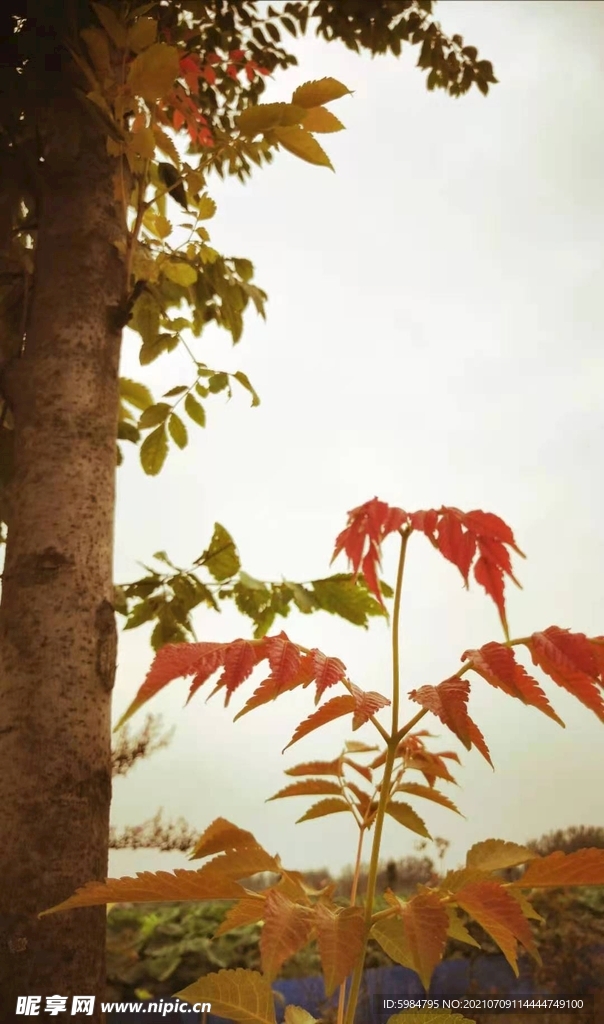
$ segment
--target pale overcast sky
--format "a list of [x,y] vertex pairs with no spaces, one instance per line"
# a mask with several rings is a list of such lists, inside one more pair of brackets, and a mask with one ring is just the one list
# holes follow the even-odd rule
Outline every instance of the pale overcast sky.
[[[210,329],[197,344],[198,357],[217,369],[246,370],[263,401],[252,410],[243,391],[228,403],[215,396],[205,432],[190,424],[190,448],[172,452],[160,478],[145,478],[132,451],[119,474],[116,581],[138,578],[137,562],[164,548],[178,564],[190,564],[206,546],[216,520],[233,533],[246,571],[259,578],[305,580],[347,570],[344,558],[328,569],[333,544],[349,509],[374,496],[409,510],[447,505],[496,512],[510,524],[528,560],[514,563],[524,590],[508,589],[508,613],[513,637],[555,624],[594,636],[604,633],[604,545],[602,536],[603,350],[602,262],[604,229],[604,3],[543,0],[446,0],[435,9],[444,29],[477,46],[501,80],[485,100],[476,90],[458,100],[427,91],[412,48],[401,59],[357,57],[340,46],[309,38],[294,46],[301,65],[269,83],[268,99],[287,99],[297,84],[331,74],[355,92],[332,106],[348,130],[323,138],[337,174],[280,154],[248,184],[213,182],[218,214],[208,226],[219,251],[253,259],[258,283],[270,293],[267,324],[250,312],[243,341],[233,350],[226,333]],[[282,769],[306,760],[335,757],[351,730],[347,719],[331,724],[280,755],[299,721],[315,710],[311,691],[294,692],[232,724],[232,717],[253,690],[248,681],[226,711],[217,697],[206,705],[203,689],[185,709],[188,682],[174,682],[131,721],[136,730],[151,710],[177,729],[171,745],[114,782],[113,823],[141,823],[163,805],[166,817],[184,816],[200,832],[219,814],[248,829],[289,868],[338,870],[352,862],[357,832],[344,814],[294,826],[311,801],[303,798],[264,803],[288,781]],[[446,866],[461,862],[470,844],[491,837],[523,841],[556,827],[604,823],[604,724],[547,678],[543,686],[567,729],[473,677],[470,710],[490,746],[495,773],[475,750],[469,753],[435,720],[424,722],[441,736],[431,748],[459,750],[458,788],[443,785],[468,820],[420,799],[411,800],[432,833],[452,840]],[[476,584],[464,593],[457,570],[417,537],[410,545],[403,610],[403,692],[452,675],[464,650],[502,637],[495,608]],[[380,620],[366,632],[323,613],[305,617],[294,613],[271,629],[344,660],[351,679],[364,688],[389,692],[389,633]],[[149,627],[122,634],[114,705],[116,721],[137,691],[151,662]],[[191,378],[187,357],[165,355],[149,368],[139,368],[135,336],[126,337],[122,373],[149,383],[156,395]],[[224,640],[251,635],[250,624],[228,605],[221,616],[204,609],[194,619],[200,640]],[[111,854],[111,875],[188,865],[184,855],[124,851]],[[412,854],[417,836],[387,821],[383,858]],[[394,583],[396,542],[386,547],[383,577]],[[354,738],[372,738],[371,725]]]

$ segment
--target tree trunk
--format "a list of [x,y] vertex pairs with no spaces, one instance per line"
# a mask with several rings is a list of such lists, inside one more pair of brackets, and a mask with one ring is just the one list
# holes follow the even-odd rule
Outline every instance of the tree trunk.
[[0,614],[0,1022],[23,1019],[16,1014],[18,997],[39,996],[39,1016],[45,1016],[46,995],[67,996],[66,1014],[71,1020],[72,996],[96,996],[95,1010],[86,1020],[100,1022],[105,976],[105,907],[78,910],[37,919],[37,913],[65,899],[87,881],[106,878],[111,780],[110,710],[115,671],[116,631],[112,602],[113,538],[120,333],[109,314],[123,293],[124,268],[115,244],[123,234],[123,213],[114,200],[114,161],[107,156],[105,137],[84,116],[77,100],[59,96],[49,99],[43,136],[44,160],[40,165],[38,239],[24,350],[2,377],[14,421],[14,471],[8,491],[8,534]]

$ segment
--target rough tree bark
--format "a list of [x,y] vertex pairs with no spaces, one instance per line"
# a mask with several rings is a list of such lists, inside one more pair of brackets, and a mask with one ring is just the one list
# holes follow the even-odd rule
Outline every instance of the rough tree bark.
[[60,95],[49,101],[43,135],[45,161],[39,165],[38,240],[24,351],[2,374],[2,391],[8,398],[14,422],[14,470],[8,493],[8,535],[0,614],[0,1021],[15,1021],[17,996],[41,995],[40,1015],[44,1015],[45,995],[95,995],[97,1005],[90,1021],[101,1022],[99,999],[104,989],[106,908],[88,909],[37,919],[38,912],[61,901],[87,881],[106,877],[111,787],[110,707],[115,670],[116,630],[112,605],[113,534],[120,332],[110,317],[123,292],[123,265],[115,244],[123,229],[123,213],[114,200],[113,170],[102,132],[87,122],[76,100]]

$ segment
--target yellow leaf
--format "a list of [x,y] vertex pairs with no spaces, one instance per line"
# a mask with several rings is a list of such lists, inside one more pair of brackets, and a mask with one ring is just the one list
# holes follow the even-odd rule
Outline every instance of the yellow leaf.
[[156,283],[159,278],[159,268],[155,259],[143,248],[137,246],[134,253],[132,261],[132,272],[136,281],[141,280]]
[[284,1024],[319,1024],[316,1018],[312,1017],[308,1011],[300,1007],[292,1005],[288,1005],[285,1010]]
[[397,821],[405,827],[418,834],[426,838],[431,838],[424,822],[408,804],[390,800],[386,806],[386,812],[392,816]]
[[535,859],[539,855],[516,843],[501,840],[490,839],[473,845],[466,855],[466,868],[489,872],[519,865]]
[[326,994],[329,997],[351,972],[363,950],[365,931],[363,909],[359,907],[337,908],[331,909],[319,903],[315,905],[316,921],[316,929]]
[[85,43],[93,64],[95,70],[102,82],[106,78],[111,77],[111,64],[107,33],[95,28],[87,28],[82,30],[80,34]]
[[305,114],[304,109],[300,106],[280,102],[282,103],[260,104],[249,107],[239,115],[236,122],[241,133],[250,136],[265,132],[279,126],[288,126],[300,124]]
[[127,42],[130,49],[136,53],[143,51],[155,43],[157,35],[157,23],[155,18],[144,17],[140,17],[133,26],[128,29],[127,38]]
[[211,1004],[212,1013],[239,1024],[276,1024],[274,1008],[274,997],[269,980],[258,972],[240,968],[233,970],[222,970],[202,977],[186,988],[176,993],[177,998],[190,1003],[207,1002]]
[[205,194],[201,198],[197,207],[198,219],[210,219],[215,215],[217,207],[215,201]]
[[155,140],[153,132],[150,127],[145,127],[135,133],[131,133],[129,137],[129,144],[133,153],[146,159],[152,159],[155,152]]
[[344,126],[336,116],[324,107],[319,106],[310,109],[304,118],[303,125],[306,130],[315,133],[330,133],[339,131],[344,129]]
[[192,285],[197,279],[197,272],[195,268],[184,262],[167,262],[162,265],[162,271],[165,277],[169,280],[184,287]]
[[157,148],[165,155],[169,156],[175,167],[180,168],[180,157],[173,141],[158,125],[153,124],[152,127]]
[[100,23],[111,40],[118,49],[125,49],[127,41],[127,28],[117,17],[113,10],[103,5],[93,2],[91,5]]
[[329,77],[306,83],[297,88],[292,97],[292,103],[303,107],[307,109],[317,107],[352,93],[348,88],[338,81]]
[[157,237],[163,239],[169,236],[172,231],[172,226],[170,222],[167,218],[148,209],[143,216],[143,226]]
[[469,932],[466,927],[456,914],[455,909],[452,905],[444,905],[449,918],[449,924],[447,934],[450,938],[466,943],[480,949],[480,943],[475,940]]
[[314,137],[307,131],[299,127],[276,127],[273,132],[274,137],[283,147],[294,155],[310,163],[321,166],[325,166],[333,170],[331,162],[328,156]]
[[132,94],[152,102],[160,99],[170,92],[174,83],[180,72],[178,50],[163,43],[155,43],[138,55],[131,64],[127,82]]

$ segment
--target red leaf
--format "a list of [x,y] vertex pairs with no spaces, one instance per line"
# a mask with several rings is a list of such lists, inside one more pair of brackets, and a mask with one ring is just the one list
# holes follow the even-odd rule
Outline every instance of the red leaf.
[[121,727],[138,709],[170,682],[178,678],[193,674],[196,678],[203,677],[207,666],[209,670],[198,685],[222,664],[225,648],[229,645],[222,643],[167,644],[158,651],[147,675],[136,696],[118,723],[116,729]]
[[291,642],[283,631],[279,636],[265,639],[268,660],[271,668],[271,673],[267,680],[271,680],[274,684],[276,696],[292,682],[297,677],[300,664],[300,651],[297,645]]
[[421,511],[410,514],[409,521],[412,528],[422,531],[445,557],[459,568],[467,587],[469,571],[476,552],[480,555],[474,569],[475,579],[495,602],[506,636],[508,635],[504,598],[504,575],[508,575],[515,584],[519,585],[512,573],[510,557],[505,545],[507,545],[524,558],[523,552],[516,545],[512,531],[506,523],[494,514],[475,509],[465,514],[456,508],[443,506],[438,510]]
[[314,676],[316,680],[316,703],[320,699],[326,689],[343,679],[346,673],[346,667],[338,658],[325,656],[320,650],[313,648],[311,652],[313,659],[313,664]]
[[382,708],[391,704],[391,700],[374,691],[366,692],[359,688],[355,684],[351,684],[351,687],[355,703],[353,721],[353,731],[355,731],[368,721],[370,717]]
[[468,714],[466,707],[470,690],[469,682],[454,675],[436,686],[426,685],[409,693],[409,697],[436,715],[461,741],[469,751],[474,744],[492,767],[489,751],[481,732]]
[[564,727],[564,723],[555,713],[542,689],[534,678],[516,661],[513,649],[495,642],[490,642],[476,650],[467,650],[462,656],[462,661],[470,660],[472,669],[489,683],[511,696],[519,699],[527,705],[534,706]]
[[526,644],[530,652],[534,664],[538,666],[560,686],[576,697],[582,703],[596,714],[600,720],[604,722],[604,703],[597,685],[601,685],[602,673],[600,658],[596,653],[597,645],[581,633],[574,633],[554,625],[543,631],[532,634]]
[[354,697],[349,695],[343,695],[331,699],[305,720],[299,724],[290,742],[284,747],[282,752],[287,749],[294,743],[316,729],[346,714],[355,713],[356,709],[356,702]]
[[263,647],[243,639],[239,639],[229,644],[224,656],[224,670],[217,683],[217,687],[225,687],[227,692],[225,707],[236,688],[250,676],[257,663],[266,655]]
[[402,527],[407,520],[407,513],[400,509],[391,507],[376,498],[348,512],[347,526],[337,537],[332,559],[332,563],[339,553],[344,551],[350,562],[354,573],[362,572],[369,589],[383,607],[383,601],[377,578],[377,568],[380,564],[381,545],[386,536]]

